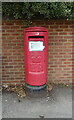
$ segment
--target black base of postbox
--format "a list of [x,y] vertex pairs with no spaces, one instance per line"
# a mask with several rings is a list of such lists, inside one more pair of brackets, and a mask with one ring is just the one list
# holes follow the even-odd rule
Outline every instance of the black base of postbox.
[[46,88],[46,84],[45,84],[41,86],[32,86],[26,83],[25,85],[26,89],[35,90],[41,90]]
[[42,86],[31,86],[27,84],[26,85],[25,87],[27,96],[34,98],[40,98],[48,96],[47,95],[47,89],[45,88],[47,88],[46,84]]

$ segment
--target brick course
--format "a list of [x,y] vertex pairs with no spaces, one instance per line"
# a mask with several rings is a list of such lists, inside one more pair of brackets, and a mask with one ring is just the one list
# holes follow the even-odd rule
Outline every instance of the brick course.
[[[72,66],[73,58],[72,53],[73,53],[72,49],[73,43],[74,34],[73,30],[74,26],[74,22],[70,21],[62,20],[58,20],[46,21],[40,20],[38,21],[33,21],[33,22],[30,26],[38,26],[47,27],[49,31],[49,35],[48,37],[49,41],[48,54],[49,52],[48,70],[48,80],[52,83],[56,83],[56,84],[60,83],[65,84],[71,84],[72,82],[72,70],[73,64]],[[2,37],[3,41],[2,46],[2,56],[3,60],[2,61],[2,78],[3,84],[20,84],[24,83],[25,78],[24,65],[24,51],[23,30],[24,29],[27,27],[29,27],[29,25],[26,24],[24,20],[17,20],[7,21],[3,20],[2,25]]]

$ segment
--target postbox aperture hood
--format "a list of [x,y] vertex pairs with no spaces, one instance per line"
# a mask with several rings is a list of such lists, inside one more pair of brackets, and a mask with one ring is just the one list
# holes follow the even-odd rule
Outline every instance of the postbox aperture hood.
[[44,27],[28,27],[30,28],[26,28],[24,31],[26,32],[27,30],[27,32],[32,31],[39,31],[43,32],[44,30],[44,32],[49,30],[48,29]]

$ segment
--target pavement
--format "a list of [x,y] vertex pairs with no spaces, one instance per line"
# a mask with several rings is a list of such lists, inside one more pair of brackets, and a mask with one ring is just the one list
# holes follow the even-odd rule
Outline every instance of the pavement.
[[0,120],[2,119],[2,92],[0,90]]
[[2,118],[72,118],[72,90],[71,88],[63,87],[54,87],[52,91],[47,94],[49,95],[47,95],[46,91],[41,93],[39,92],[32,92],[32,94],[28,94],[25,98],[21,99],[21,101],[19,101],[18,97],[15,93],[11,92],[5,92],[4,90],[2,97]]

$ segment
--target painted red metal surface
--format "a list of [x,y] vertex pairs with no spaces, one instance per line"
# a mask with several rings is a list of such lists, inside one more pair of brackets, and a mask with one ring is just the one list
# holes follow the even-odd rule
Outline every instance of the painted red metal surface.
[[[48,63],[48,29],[47,29],[43,27],[28,27],[30,28],[26,28],[24,31],[24,54],[25,70],[25,76],[26,80],[25,82],[30,85],[35,86],[40,86],[45,84],[47,80]],[[42,45],[43,43],[43,46],[45,48],[42,48],[42,46],[41,47],[39,50],[38,46],[41,45]],[[43,49],[42,51],[41,49],[42,49]]]

